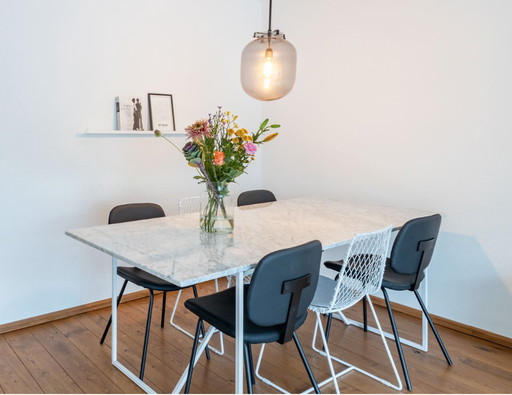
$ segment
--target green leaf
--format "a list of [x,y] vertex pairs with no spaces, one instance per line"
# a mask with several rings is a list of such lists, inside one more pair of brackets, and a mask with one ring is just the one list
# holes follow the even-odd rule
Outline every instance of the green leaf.
[[262,122],[260,126],[260,130],[264,129],[268,123],[269,121],[268,117],[267,119],[266,119]]
[[271,127],[269,128],[278,128],[282,126],[278,124],[273,124],[269,126]]

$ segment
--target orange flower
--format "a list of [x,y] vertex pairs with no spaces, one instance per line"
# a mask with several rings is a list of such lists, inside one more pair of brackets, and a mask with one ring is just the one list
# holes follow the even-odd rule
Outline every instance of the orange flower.
[[224,163],[224,153],[220,151],[215,151],[214,154],[213,163],[218,166],[222,166]]

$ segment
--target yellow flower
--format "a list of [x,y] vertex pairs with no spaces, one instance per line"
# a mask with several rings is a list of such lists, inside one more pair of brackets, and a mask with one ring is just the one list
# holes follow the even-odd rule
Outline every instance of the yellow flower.
[[233,143],[238,144],[239,143],[239,139],[237,138],[233,138],[232,141]]
[[273,140],[276,136],[277,138],[278,133],[274,133],[268,136],[264,139],[263,138],[263,142],[267,142]]
[[227,131],[229,135],[233,135],[234,134],[234,130],[231,128],[227,130]]

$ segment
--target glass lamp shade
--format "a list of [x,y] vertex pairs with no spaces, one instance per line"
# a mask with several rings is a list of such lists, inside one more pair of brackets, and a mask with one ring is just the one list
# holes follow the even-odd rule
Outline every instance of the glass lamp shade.
[[293,45],[285,39],[283,34],[275,34],[269,37],[267,34],[259,34],[259,32],[257,37],[245,47],[242,53],[241,68],[241,83],[244,90],[248,95],[256,99],[266,101],[275,100],[283,97],[289,93],[293,87],[295,81],[296,71],[296,51]]

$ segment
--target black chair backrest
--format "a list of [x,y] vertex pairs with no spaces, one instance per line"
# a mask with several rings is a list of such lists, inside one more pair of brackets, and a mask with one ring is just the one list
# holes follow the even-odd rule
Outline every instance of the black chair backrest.
[[277,200],[274,194],[270,191],[262,189],[257,190],[253,190],[244,192],[239,195],[237,201],[237,206],[243,206],[261,203],[272,202]]
[[157,204],[151,203],[131,203],[129,204],[119,205],[115,207],[110,211],[108,223],[113,224],[134,221],[156,218],[165,217],[165,213],[161,206]]
[[286,324],[283,329],[282,337],[279,342],[284,343],[290,340],[295,329],[296,320],[305,314],[314,296],[318,282],[322,250],[321,242],[316,240],[298,246],[273,252],[262,258],[254,271],[246,296],[247,318],[259,326],[270,326]]
[[[437,214],[431,216],[416,218],[405,223],[398,233],[393,245],[390,256],[390,265],[392,270],[400,274],[404,274],[409,275],[416,274],[416,284],[419,278],[430,262],[438,235],[441,223],[441,215]],[[416,290],[419,283],[414,286]]]

